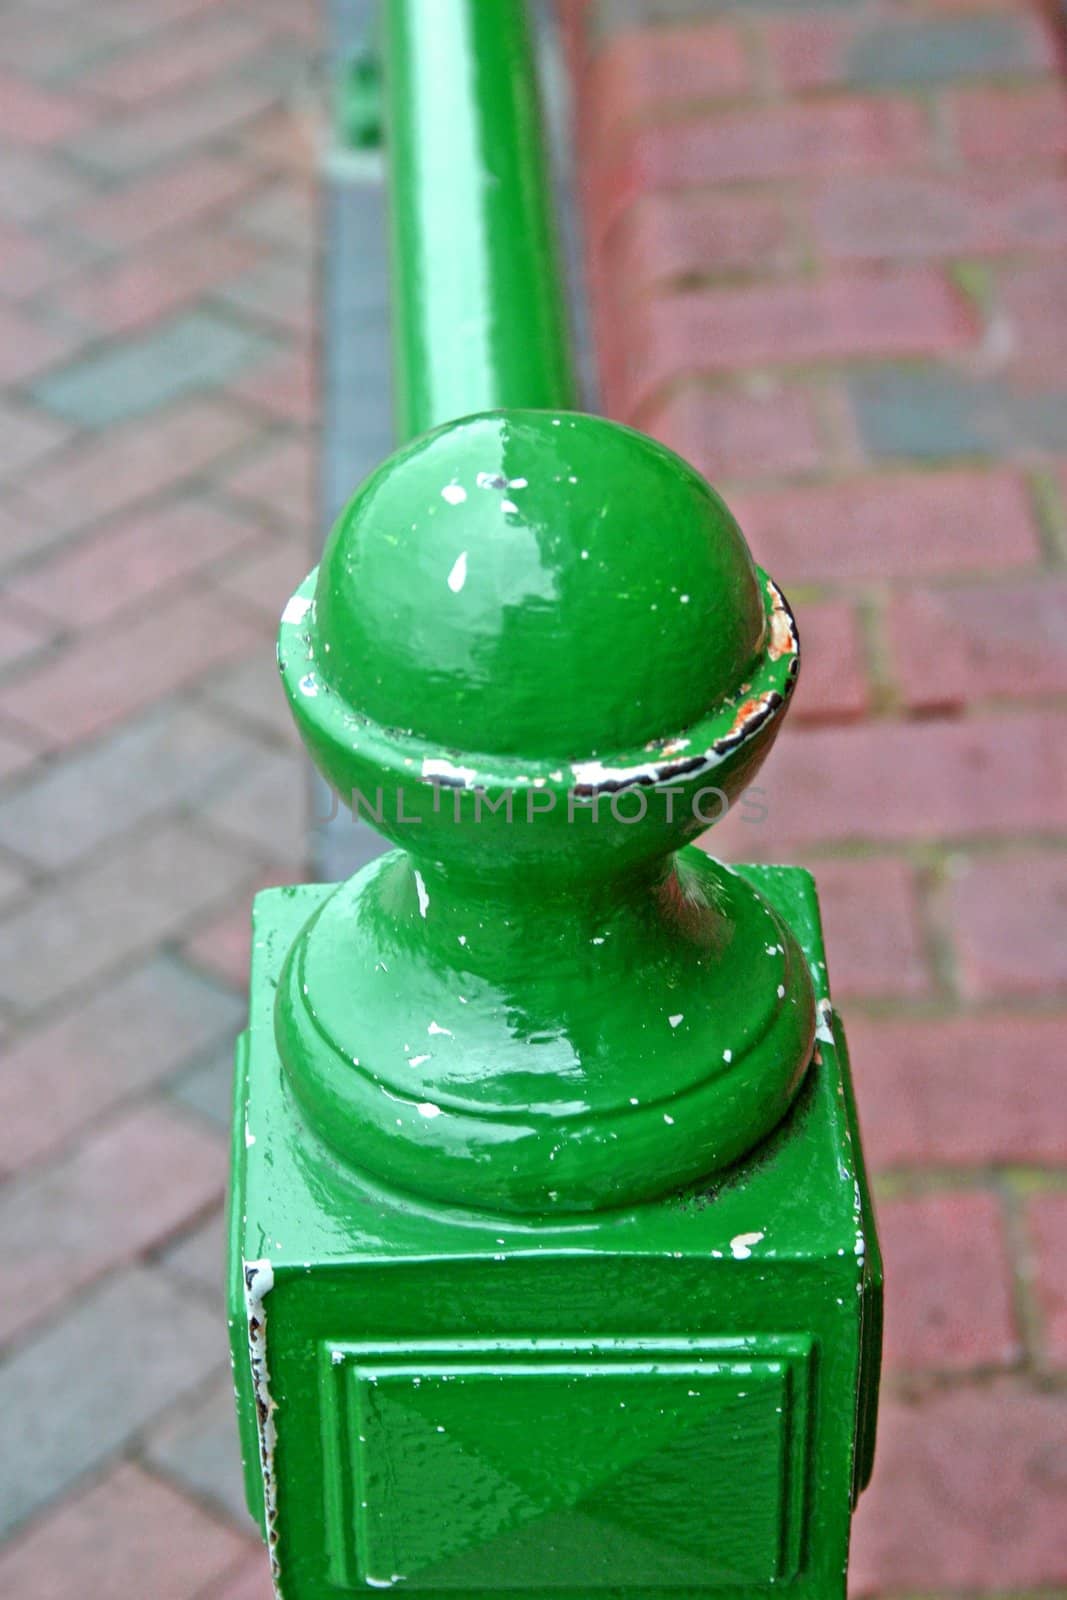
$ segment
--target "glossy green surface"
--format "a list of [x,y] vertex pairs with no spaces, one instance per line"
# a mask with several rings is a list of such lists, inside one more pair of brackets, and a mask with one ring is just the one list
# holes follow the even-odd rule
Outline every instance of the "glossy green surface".
[[576,892],[550,906],[528,882],[490,902],[436,876],[424,881],[422,913],[413,863],[400,852],[376,862],[336,892],[298,939],[278,989],[277,1036],[294,1093],[325,1141],[351,1165],[427,1197],[528,1214],[601,1208],[652,1196],[724,1167],[757,1142],[784,1114],[809,1060],[814,1023],[810,985],[791,932],[766,901],[728,871],[693,849],[678,859],[665,881],[609,896]]
[[[734,1600],[788,1586],[802,1600],[843,1598],[851,1500],[868,1475],[876,1390],[881,1273],[854,1121],[844,1041],[830,1014],[814,886],[798,869],[738,869],[798,938],[819,1004],[817,1055],[795,1104],[770,1139],[719,1179],[638,1207],[551,1220],[493,1215],[421,1201],[330,1158],[296,1108],[274,1044],[273,1011],[278,976],[299,929],[330,899],[327,885],[267,891],[255,903],[250,1029],[240,1048],[231,1209],[231,1325],[250,1506],[262,1524],[269,1521],[281,1600],[319,1600],[386,1587],[414,1594],[525,1595],[528,1600],[675,1600],[704,1593]],[[272,1285],[252,1303],[259,1404],[253,1391],[244,1282]]]
[[[324,1429],[340,1464],[356,1443],[366,1462],[326,1537],[339,1582],[392,1587],[397,1573],[423,1587],[498,1592],[504,1573],[526,1573],[525,1587],[698,1589],[719,1574],[760,1587],[796,1576],[803,1526],[803,1480],[810,1423],[811,1345],[805,1338],[711,1339],[529,1341],[426,1341],[400,1352],[388,1342],[331,1342],[324,1365]],[[434,1514],[444,1484],[449,1491],[449,1517]],[[743,1515],[738,1485],[748,1483]],[[663,1516],[670,1509],[669,1537],[664,1537]]]
[[277,1040],[295,1095],[324,1140],[352,1165],[435,1199],[527,1213],[608,1208],[658,1194],[730,1164],[782,1118],[809,1061],[815,1022],[811,987],[792,932],[750,886],[697,851],[678,852],[753,777],[776,731],[797,671],[796,635],[780,594],[756,569],[728,510],[686,463],[641,435],[600,419],[549,411],[466,418],[404,448],[372,476],[339,520],[318,572],[289,603],[279,642],[282,675],[298,723],[320,768],[346,798],[357,790],[381,829],[404,847],[339,888],[295,943],[278,991]]
[[318,671],[345,703],[370,721],[445,747],[530,760],[577,761],[655,740],[696,723],[747,679],[758,663],[767,631],[759,582],[746,544],[730,512],[702,477],[672,452],[641,434],[594,416],[510,410],[448,424],[399,450],[365,481],[335,524],[318,571],[312,627]]
[[539,111],[532,45],[524,0],[392,0],[384,9],[386,147],[390,173],[395,393],[399,437],[406,438],[461,415],[501,405],[549,406],[574,404],[575,396],[556,237]]
[[[796,634],[782,595],[752,563],[728,510],[679,458],[624,429],[557,409],[575,404],[524,7],[519,0],[390,0],[385,95],[392,183],[398,421],[402,438],[448,422],[372,474],[340,521],[322,563],[287,604],[278,642],[283,681],[307,747],[329,781],[400,848],[347,884],[268,891],[255,904],[249,1032],[239,1042],[230,1220],[230,1324],[249,1505],[267,1537],[280,1600],[328,1600],[393,1587],[414,1595],[563,1600],[741,1600],[787,1587],[798,1600],[844,1600],[851,1501],[869,1475],[877,1391],[881,1280],[842,1037],[831,1016],[813,884],[796,869],[723,868],[689,846],[755,775],[778,730],[799,666]],[[473,417],[493,405],[542,409]]]

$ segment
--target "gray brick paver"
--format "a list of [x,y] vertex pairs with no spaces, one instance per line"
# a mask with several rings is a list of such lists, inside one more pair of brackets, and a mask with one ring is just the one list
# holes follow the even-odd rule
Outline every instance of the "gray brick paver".
[[0,1167],[17,1170],[61,1147],[87,1124],[184,1069],[221,1048],[228,1059],[232,1052],[232,1038],[241,1024],[243,1009],[235,997],[170,957],[162,955],[108,983],[98,984],[85,1002],[8,1040],[0,1077]]
[[[49,734],[16,717],[0,729],[0,1151],[5,1214],[26,1238],[34,1304],[11,1283],[11,1339],[0,1367],[0,1552],[15,1541],[0,1583],[16,1582],[18,1600],[56,1594],[57,1558],[84,1487],[111,1483],[121,1458],[140,1457],[146,1481],[188,1501],[189,1522],[256,1538],[240,1502],[221,1288],[224,1227],[214,1179],[193,1182],[188,1209],[164,1185],[160,1225],[121,1204],[168,1164],[143,1129],[176,1130],[220,1161],[229,1119],[233,1040],[244,1013],[238,994],[173,953],[195,928],[246,915],[263,856],[297,858],[304,757],[286,723],[269,639],[272,620],[313,559],[302,412],[275,429],[241,387],[301,369],[310,347],[315,255],[310,144],[284,101],[317,45],[292,11],[237,0],[224,23],[203,22],[203,0],[109,0],[104,11],[59,0],[15,0],[5,24],[0,72],[39,119],[0,148],[0,237],[3,241],[7,387],[0,387],[0,564],[12,586],[0,646],[5,686],[54,702]],[[124,1575],[99,1600],[133,1594],[212,1600],[229,1582],[137,1567],[145,1530],[124,1526],[118,1501],[111,1524],[94,1532],[108,1559],[70,1577],[73,1593],[98,1593],[102,1573]],[[269,448],[242,509],[254,541],[238,551],[219,517],[203,520],[178,560],[160,528],[267,441]],[[194,223],[225,259],[228,241],[255,240],[263,267],[168,311],[152,277],[173,278]],[[79,343],[63,299],[92,291],[97,268],[121,284],[123,333]],[[195,599],[215,669],[193,680],[181,650],[198,658],[184,598]],[[194,32],[221,26],[241,35],[242,52],[196,57]],[[247,814],[261,787],[290,798],[288,824]],[[109,72],[132,93],[127,107],[99,89]],[[254,542],[283,521],[285,552]],[[128,1141],[114,1171],[105,1155],[126,1128]],[[140,94],[141,69],[163,87]],[[285,447],[277,489],[268,469]],[[75,663],[59,682],[55,662]]]
[[224,1338],[218,1319],[202,1303],[158,1271],[134,1269],[108,1283],[98,1292],[72,1302],[69,1312],[43,1334],[25,1344],[0,1371],[0,1535],[5,1535],[124,1444],[127,1438],[225,1364]]
[[170,1420],[147,1442],[146,1459],[186,1489],[224,1509],[235,1523],[248,1525],[238,1442],[230,1413],[232,1401],[232,1379],[228,1373],[192,1404],[182,1408],[180,1416]]
[[62,869],[159,812],[211,797],[216,790],[243,775],[260,749],[257,741],[200,709],[182,705],[153,710],[109,739],[48,766],[40,776],[0,798],[0,845],[37,864],[55,870]]
[[65,993],[90,982],[180,930],[198,914],[225,903],[250,876],[250,864],[233,845],[225,847],[174,824],[166,824],[91,867],[71,882],[62,881],[42,892],[31,906],[0,923],[0,996],[22,1012],[31,1012],[54,1002]]
[[50,413],[70,423],[99,428],[139,416],[211,385],[222,385],[274,351],[272,338],[205,311],[193,311],[167,324],[80,358],[47,374],[34,388],[35,399]]

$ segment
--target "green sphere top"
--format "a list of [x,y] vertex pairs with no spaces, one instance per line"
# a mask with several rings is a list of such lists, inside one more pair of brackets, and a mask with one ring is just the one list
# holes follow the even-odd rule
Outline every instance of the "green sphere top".
[[530,759],[572,759],[642,744],[691,725],[743,685],[765,643],[766,615],[757,575],[741,532],[725,504],[691,467],[655,441],[601,418],[546,410],[476,415],[419,437],[370,476],[343,512],[327,544],[317,579],[312,634],[318,672],[347,707],[380,727],[454,749]]

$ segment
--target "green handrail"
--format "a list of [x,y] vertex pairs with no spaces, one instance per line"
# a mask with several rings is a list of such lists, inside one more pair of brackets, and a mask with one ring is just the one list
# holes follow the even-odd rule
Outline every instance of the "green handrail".
[[578,403],[531,34],[523,0],[393,0],[385,9],[385,120],[390,192],[396,422],[400,441],[455,418],[502,406],[573,408]]

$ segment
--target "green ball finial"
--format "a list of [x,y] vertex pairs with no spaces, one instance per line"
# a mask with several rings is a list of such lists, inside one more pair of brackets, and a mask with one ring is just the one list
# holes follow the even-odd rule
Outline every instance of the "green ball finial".
[[728,509],[698,474],[652,440],[597,417],[534,411],[476,416],[434,431],[399,451],[367,479],[339,519],[325,550],[316,587],[316,638],[331,651],[321,667],[337,692],[365,718],[445,746],[522,758],[573,759],[658,738],[696,721],[750,675],[763,643],[766,621],[757,576],[742,535]]
[[279,984],[275,1030],[288,1081],[308,1120],[341,1158],[393,1187],[475,1210],[532,1214],[625,1206],[701,1181],[744,1154],[784,1116],[810,1059],[815,1025],[811,982],[798,944],[778,914],[742,879],[687,845],[728,802],[752,779],[775,738],[797,672],[797,635],[781,593],[755,566],[727,507],[688,465],[652,440],[604,419],[548,412],[506,412],[461,419],[404,447],[365,482],[336,525],[321,563],[285,608],[278,646],[283,680],[302,733],[326,778],[401,847],[338,888],[296,940]]

